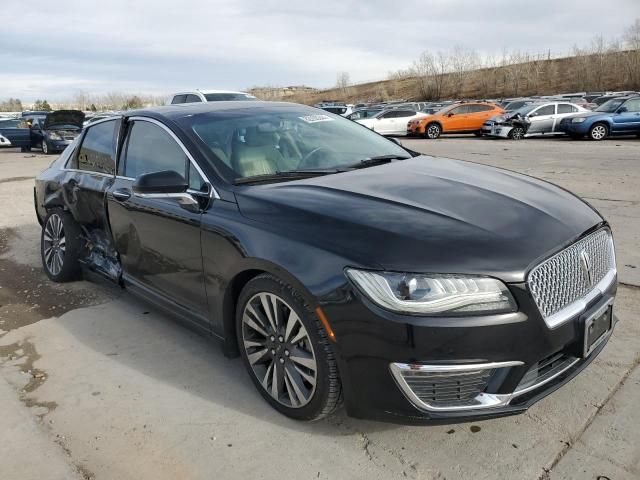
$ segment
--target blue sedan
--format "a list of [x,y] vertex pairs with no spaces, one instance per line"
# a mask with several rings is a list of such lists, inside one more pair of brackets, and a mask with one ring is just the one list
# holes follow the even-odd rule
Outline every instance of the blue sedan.
[[573,138],[581,138],[586,135],[593,140],[602,140],[611,135],[640,135],[640,96],[628,96],[609,100],[592,112],[582,114],[563,119],[560,125],[560,130],[566,133]]

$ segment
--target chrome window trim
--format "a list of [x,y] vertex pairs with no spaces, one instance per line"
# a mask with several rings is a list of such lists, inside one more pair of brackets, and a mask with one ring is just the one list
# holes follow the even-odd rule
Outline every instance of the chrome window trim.
[[390,363],[390,370],[396,382],[407,398],[419,409],[431,412],[443,412],[460,411],[489,408],[497,407],[507,405],[513,397],[513,394],[503,394],[481,393],[474,398],[477,404],[464,406],[442,407],[433,406],[425,402],[418,397],[408,385],[402,374],[403,371],[442,372],[459,372],[477,370],[485,370],[518,366],[525,365],[520,361],[509,361],[505,362],[495,362],[471,364],[425,365],[411,365],[403,363]]
[[[161,122],[153,118],[141,116],[134,116],[127,119],[130,121],[145,121],[157,125],[169,134],[176,143],[180,146],[192,165],[193,165],[200,175],[211,188],[210,197],[216,199],[221,199],[217,191],[211,182],[197,163],[191,154],[174,132]],[[131,178],[126,176],[121,178]]]

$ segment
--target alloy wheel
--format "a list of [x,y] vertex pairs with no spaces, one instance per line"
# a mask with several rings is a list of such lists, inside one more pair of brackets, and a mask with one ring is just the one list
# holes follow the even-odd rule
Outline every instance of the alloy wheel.
[[278,402],[290,408],[300,408],[310,402],[316,389],[318,367],[311,339],[298,314],[283,299],[272,293],[262,292],[253,296],[245,305],[242,317],[242,344],[253,373],[267,393]]
[[607,132],[606,128],[602,125],[597,125],[592,128],[591,133],[591,137],[595,140],[601,140],[606,137]]
[[517,127],[512,130],[512,136],[511,134],[512,139],[516,140],[520,140],[524,138],[524,129],[521,128],[521,127]]
[[51,275],[55,276],[59,274],[63,268],[66,245],[66,241],[62,218],[56,214],[51,214],[48,219],[44,231],[44,258],[45,264]]
[[42,145],[42,151],[44,154],[48,154],[48,146],[46,142],[46,141],[43,140]]
[[433,124],[428,127],[427,132],[427,137],[431,139],[436,139],[439,137],[440,133],[440,127],[437,125]]

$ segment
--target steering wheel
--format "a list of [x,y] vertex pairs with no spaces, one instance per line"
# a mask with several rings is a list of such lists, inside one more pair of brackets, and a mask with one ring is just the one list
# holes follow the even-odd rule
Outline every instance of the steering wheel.
[[[298,169],[302,169],[312,167],[307,165],[313,157],[319,153],[324,151],[328,152],[332,151],[330,149],[324,146],[319,146],[312,150],[301,159],[298,165]],[[313,165],[316,166],[318,165]]]

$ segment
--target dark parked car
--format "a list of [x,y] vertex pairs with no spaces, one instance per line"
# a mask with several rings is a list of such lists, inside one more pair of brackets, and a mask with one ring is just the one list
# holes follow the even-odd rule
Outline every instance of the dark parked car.
[[592,140],[602,140],[611,135],[640,135],[640,96],[614,98],[606,102],[592,112],[581,114],[561,120],[559,129],[573,138],[577,139],[586,136]]
[[5,146],[20,147],[24,150],[30,146],[30,132],[28,122],[23,118],[0,118],[0,142],[0,146]]
[[49,113],[43,117],[39,115],[34,116],[33,118],[25,117],[31,121],[31,148],[41,148],[44,154],[48,154],[62,151],[79,135],[82,129],[85,115],[82,111],[76,110],[59,110]]
[[254,101],[203,103],[135,111],[88,125],[75,143],[36,179],[34,199],[42,230],[41,251],[44,270],[53,281],[69,281],[90,269],[159,304],[202,332],[222,339],[228,356],[240,355],[257,389],[275,409],[295,419],[314,420],[332,413],[344,399],[349,415],[405,423],[460,421],[519,413],[578,374],[600,353],[614,329],[612,306],[617,286],[613,239],[608,223],[589,205],[563,189],[531,177],[474,163],[422,156],[344,118],[303,105]]

